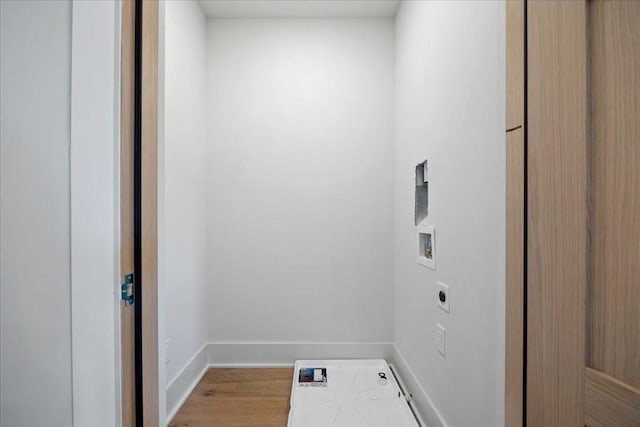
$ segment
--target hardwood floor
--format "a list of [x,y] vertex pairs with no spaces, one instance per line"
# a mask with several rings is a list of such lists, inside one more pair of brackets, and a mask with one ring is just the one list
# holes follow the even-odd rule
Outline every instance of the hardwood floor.
[[170,423],[170,427],[191,427],[218,426],[222,427],[271,426],[285,427],[287,424],[293,368],[273,368],[227,369],[213,368],[208,370],[185,403]]

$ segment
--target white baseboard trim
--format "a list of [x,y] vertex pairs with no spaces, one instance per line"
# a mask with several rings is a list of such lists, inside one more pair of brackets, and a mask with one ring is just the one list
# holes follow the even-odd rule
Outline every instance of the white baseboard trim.
[[204,344],[201,348],[184,367],[169,384],[166,389],[167,425],[169,424],[205,374],[208,368],[207,348],[209,344]]
[[413,406],[425,427],[447,427],[432,401],[417,379],[404,357],[393,342],[364,343],[314,342],[303,343],[283,342],[212,342],[204,345],[170,383],[167,388],[167,400],[168,423],[172,420],[209,368],[216,367],[252,368],[263,367],[291,367],[296,360],[315,359],[385,359],[391,364],[407,392],[413,395]]
[[386,359],[393,354],[393,344],[386,342],[362,343],[316,342],[214,342],[208,344],[208,358],[210,366],[223,367],[277,366],[292,366],[296,360],[315,359],[351,359],[374,358]]
[[447,427],[447,425],[438,411],[435,407],[431,399],[416,377],[406,360],[395,344],[392,344],[393,351],[393,355],[387,360],[393,367],[396,373],[400,378],[407,392],[413,395],[412,405],[417,413],[422,424],[426,427]]

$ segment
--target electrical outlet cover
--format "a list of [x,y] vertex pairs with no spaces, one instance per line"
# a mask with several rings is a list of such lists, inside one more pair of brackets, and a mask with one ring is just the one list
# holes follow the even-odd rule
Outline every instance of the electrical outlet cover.
[[[436,302],[439,307],[443,310],[448,313],[450,312],[450,303],[451,295],[450,291],[449,286],[441,282],[437,282],[436,289]],[[444,295],[444,302],[442,300]]]

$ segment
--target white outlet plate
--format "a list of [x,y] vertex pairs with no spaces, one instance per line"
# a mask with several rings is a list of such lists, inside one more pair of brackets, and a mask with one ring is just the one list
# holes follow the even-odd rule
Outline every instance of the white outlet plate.
[[445,356],[446,338],[446,331],[444,327],[440,324],[438,322],[436,325],[437,328],[436,333],[436,347],[438,351],[443,357]]
[[165,342],[165,365],[167,365],[170,363],[171,359],[171,355],[170,351],[171,347],[171,340],[169,339],[168,338]]
[[[435,296],[437,305],[443,310],[448,313],[450,312],[450,305],[451,295],[450,291],[449,286],[441,282],[437,282]],[[444,292],[445,296],[445,302],[440,301],[440,292]]]

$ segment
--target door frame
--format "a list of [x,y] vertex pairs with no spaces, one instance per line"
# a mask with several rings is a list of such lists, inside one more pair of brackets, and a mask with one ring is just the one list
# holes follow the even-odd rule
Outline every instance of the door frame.
[[[505,425],[509,427],[552,424],[561,417],[571,425],[579,425],[584,405],[585,326],[579,322],[585,318],[586,234],[587,179],[586,162],[586,73],[584,69],[586,50],[586,0],[567,2],[541,2],[522,0],[508,0],[507,5],[507,130],[506,164],[507,232],[505,382]],[[554,56],[559,43],[566,52],[574,52],[573,56],[560,59]],[[564,141],[560,155],[555,149],[560,136]],[[560,93],[551,89],[550,81],[563,88]],[[548,105],[563,106],[560,115]],[[558,232],[566,237],[580,234],[581,238],[558,238]],[[559,231],[558,223],[566,226]],[[558,395],[564,398],[561,406]],[[535,121],[529,126],[530,116]]]
[[[72,342],[71,357],[72,371],[73,425],[80,426],[110,427],[122,425],[120,290],[120,146],[122,6],[123,0],[109,2],[72,2],[71,61],[70,179],[71,279],[71,326]],[[149,242],[142,247],[146,257],[145,270],[153,286],[146,290],[156,302],[147,306],[143,316],[147,319],[143,344],[145,351],[143,368],[146,372],[145,426],[156,426],[165,419],[163,404],[164,400],[162,350],[159,345],[157,266],[157,222],[148,221],[144,232]],[[150,117],[143,125],[143,139],[155,148],[162,133],[158,120],[157,94],[162,88],[157,82],[158,72],[163,70],[156,65],[144,79],[155,79],[157,86],[143,86],[143,99],[153,98],[142,112]],[[158,27],[164,29],[158,15],[164,9],[158,0],[144,0],[144,7],[154,9],[147,16],[146,28],[152,29],[143,43],[146,61],[158,61]],[[144,164],[148,175],[146,180],[147,196],[143,202],[143,215],[157,217],[156,192],[158,163],[154,153]]]
[[[122,214],[132,221],[128,230],[131,234],[122,248],[130,254],[121,260],[132,271],[122,271],[122,280],[125,274],[134,273],[134,304],[126,308],[122,303],[123,319],[128,318],[126,327],[132,328],[134,345],[128,348],[129,354],[122,354],[123,368],[126,362],[128,372],[134,372],[134,391],[125,395],[135,402],[121,401],[123,405],[133,406],[135,422],[128,414],[122,414],[122,422],[128,427],[156,426],[165,418],[160,403],[161,390],[160,383],[158,286],[158,147],[159,47],[159,2],[155,0],[124,0],[121,5],[123,17],[122,36],[122,52],[128,55],[128,61],[122,61],[120,70],[123,82],[122,111],[133,116],[121,118],[128,128],[122,132],[123,145],[131,150],[126,155],[133,170],[121,171],[123,182],[128,178],[128,185],[132,185],[132,202],[122,204]],[[125,316],[126,310],[134,310]]]
[[527,205],[526,188],[526,134],[527,130],[526,115],[526,0],[507,0],[505,17],[506,23],[506,131],[505,150],[506,156],[505,177],[506,217],[505,326],[505,349],[504,418],[506,427],[523,427],[526,414],[525,396],[526,378],[526,254],[525,248],[527,239],[526,220]]

